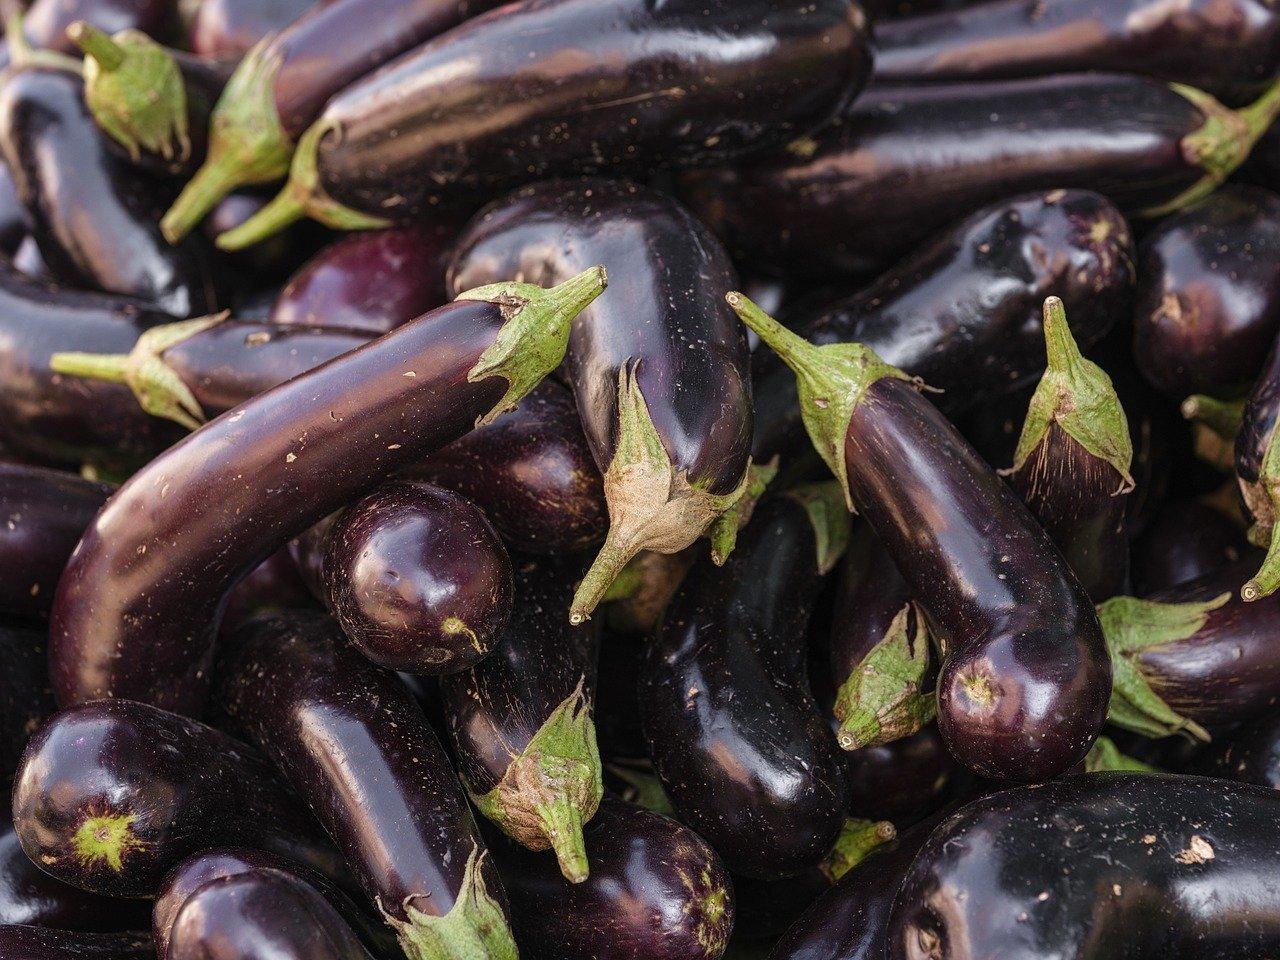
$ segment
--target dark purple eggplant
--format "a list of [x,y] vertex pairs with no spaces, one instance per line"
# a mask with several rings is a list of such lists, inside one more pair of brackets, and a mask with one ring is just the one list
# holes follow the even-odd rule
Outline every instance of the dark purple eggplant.
[[593,719],[599,632],[593,625],[572,627],[564,616],[583,566],[577,563],[528,560],[516,563],[516,585],[512,619],[492,656],[470,670],[441,679],[441,688],[450,736],[460,774],[479,811],[519,843],[533,850],[554,850],[564,876],[575,884],[587,880],[589,870],[582,829],[595,813],[603,792],[601,765]]
[[13,822],[24,850],[48,875],[94,893],[133,897],[152,896],[166,872],[186,856],[203,847],[234,842],[267,849],[313,867],[328,876],[341,876],[338,858],[300,811],[298,801],[281,786],[269,764],[252,750],[210,727],[139,703],[113,700],[62,711],[29,741],[13,790]]
[[57,276],[89,288],[136,297],[183,318],[208,311],[216,301],[209,262],[199,241],[176,246],[166,243],[148,209],[164,194],[151,179],[112,154],[84,102],[82,79],[57,69],[10,69],[0,94],[0,144],[26,208],[31,212],[40,252]]
[[861,748],[847,757],[851,813],[877,821],[889,821],[900,829],[914,824],[941,807],[962,781],[956,764],[949,754],[935,724],[928,725],[912,736],[879,746]]
[[585,830],[585,846],[592,868],[590,877],[578,884],[566,884],[553,858],[526,850],[511,841],[496,840],[492,848],[510,898],[513,924],[524,960],[717,960],[723,953],[733,927],[735,911],[731,879],[715,851],[698,835],[675,820],[607,796]]
[[[674,200],[643,188],[610,181],[553,181],[519,191],[484,210],[460,236],[448,278],[455,291],[510,276],[544,284],[577,272],[583,259],[610,267],[626,286],[599,300],[573,326],[567,369],[585,432],[601,474],[610,516],[609,536],[573,601],[571,615],[577,622],[589,616],[623,567],[642,550],[673,554],[690,545],[742,498],[748,479],[752,411],[749,354],[744,333],[722,301],[737,275],[717,241]],[[553,0],[547,9],[577,5]]]
[[402,467],[419,460],[514,405],[563,357],[572,318],[604,289],[604,270],[596,267],[550,291],[524,284],[500,284],[477,290],[357,350],[261,394],[199,429],[141,469],[116,492],[87,532],[61,579],[51,615],[51,672],[60,704],[69,705],[106,696],[129,697],[184,711],[198,711],[204,699],[219,615],[226,592],[258,563],[300,533]]
[[[850,341],[863,342],[889,363],[944,391],[933,399],[952,414],[986,403],[1031,381],[1045,369],[1045,344],[1041,321],[1044,299],[1052,294],[1064,299],[1077,341],[1086,347],[1099,341],[1115,323],[1129,315],[1134,278],[1132,237],[1127,224],[1112,204],[1099,195],[1074,189],[1002,199],[939,233],[864,290],[804,312],[789,323],[798,333],[820,344]],[[793,375],[767,351],[756,352],[756,435],[752,453],[759,462],[778,454],[786,461],[805,455],[805,441]]]
[[288,27],[323,0],[201,0],[188,30],[187,46],[198,56],[216,60],[240,61],[264,38]]
[[117,933],[92,933],[49,929],[36,926],[14,925],[0,925],[0,955],[7,960],[155,960],[154,947],[146,934]]
[[372,665],[344,643],[337,625],[321,614],[298,613],[255,620],[240,633],[221,673],[219,703],[236,724],[279,766],[335,840],[369,899],[376,904],[410,957],[514,960],[517,952],[506,923],[501,885],[471,816],[462,787],[420,708],[395,674]]
[[6,163],[0,163],[0,253],[11,258],[18,250],[25,238],[29,236],[32,228],[31,219],[18,194],[17,187]]
[[1280,340],[1276,341],[1266,359],[1264,366],[1244,405],[1241,425],[1235,441],[1234,464],[1246,517],[1250,522],[1249,541],[1256,546],[1267,548],[1267,556],[1255,575],[1244,584],[1241,595],[1247,601],[1253,601],[1272,595],[1280,586],[1280,536],[1273,535],[1280,512],[1280,431],[1276,428],[1280,420]]
[[170,0],[34,0],[28,7],[23,20],[23,29],[27,39],[33,46],[70,55],[79,54],[75,44],[67,35],[68,28],[77,21],[84,21],[110,34],[126,30],[136,30],[158,39],[164,39],[176,25],[175,4]]
[[1110,957],[1212,960],[1268,956],[1280,948],[1280,890],[1274,880],[1280,861],[1270,825],[1280,812],[1280,796],[1265,788],[1198,777],[1153,774],[1103,773],[1068,777],[1045,785],[996,793],[972,803],[940,824],[915,858],[896,897],[883,956],[892,960],[997,957],[1008,960]]
[[698,560],[671,602],[638,681],[641,716],[654,766],[680,817],[711,843],[734,872],[767,879],[793,874],[817,864],[832,847],[844,821],[847,798],[844,764],[831,731],[809,690],[804,635],[825,574],[835,565],[848,540],[849,522],[833,483],[801,489],[761,504],[728,562],[718,569],[708,556]]
[[313,606],[313,597],[308,587],[303,581],[287,548],[282,548],[262,562],[234,587],[228,596],[220,625],[222,632],[233,630],[246,621],[263,613]]
[[1280,721],[1274,714],[1215,737],[1213,742],[1197,752],[1192,762],[1195,772],[1217,778],[1255,784],[1280,791]]
[[3,625],[0,629],[0,696],[0,784],[4,784],[17,768],[27,740],[56,709],[47,675],[44,637],[41,632]]
[[1260,563],[1263,554],[1249,546],[1242,525],[1216,508],[1194,501],[1171,502],[1159,513],[1149,529],[1133,545],[1133,581],[1136,596],[1144,597],[1188,582],[1249,557]]
[[815,446],[844,488],[849,502],[870,523],[898,567],[945,654],[937,685],[939,726],[953,755],[977,774],[1025,783],[1054,777],[1081,761],[1102,727],[1110,691],[1110,664],[1099,620],[1081,585],[1027,509],[905,374],[884,362],[868,347],[855,343],[817,347],[780,326],[737,292],[728,298],[745,322],[796,371],[803,417]]
[[334,227],[418,217],[442,202],[484,196],[545,177],[617,170],[633,172],[731,161],[752,151],[778,146],[834,117],[860,90],[870,71],[869,29],[861,7],[849,0],[682,0],[658,4],[641,0],[521,0],[474,19],[403,56],[387,68],[352,84],[330,101],[301,140],[286,187],[258,222],[218,241],[231,248],[254,242],[305,214]]
[[386,483],[342,512],[328,530],[323,565],[326,605],[360,653],[382,666],[419,675],[445,675],[470,668],[488,656],[506,627],[511,613],[513,589],[511,562],[493,526],[476,506],[457,494],[427,483]]
[[909,88],[871,87],[840,122],[752,164],[689,177],[687,193],[697,211],[746,263],[820,276],[834,272],[865,274],[884,268],[936,230],[987,204],[1023,191],[1078,187],[1099,191],[1128,213],[1163,214],[1190,204],[1215,189],[1243,162],[1254,142],[1280,110],[1280,85],[1251,107],[1232,112],[1202,91],[1130,75],[1084,74],[1030,79]]

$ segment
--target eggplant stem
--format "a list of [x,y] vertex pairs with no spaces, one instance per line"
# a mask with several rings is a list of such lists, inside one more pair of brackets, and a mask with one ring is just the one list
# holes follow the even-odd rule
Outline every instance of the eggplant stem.
[[1275,592],[1280,585],[1280,539],[1275,530],[1276,517],[1280,512],[1280,428],[1273,428],[1255,485],[1258,491],[1257,500],[1248,504],[1256,522],[1249,533],[1250,542],[1267,546],[1267,554],[1258,572],[1241,589],[1241,598],[1247,602],[1254,602]]
[[51,355],[49,363],[52,371],[59,374],[111,383],[128,384],[127,371],[129,360],[129,354],[96,354],[81,352],[62,352]]
[[557,859],[562,875],[572,883],[580,883],[589,878],[589,867],[583,832],[583,814],[575,805],[566,799],[556,802],[534,806],[534,811]]
[[287,188],[276,195],[270,202],[251,217],[236,227],[218,235],[215,241],[216,246],[223,251],[234,252],[245,249],[280,233],[306,217],[306,211]]
[[822,873],[831,883],[835,883],[864,860],[873,850],[897,838],[897,830],[891,822],[851,818],[846,820],[835,843],[819,866]]
[[1123,753],[1109,737],[1100,736],[1084,759],[1085,772],[1133,772],[1150,773],[1159,772],[1158,768],[1140,761]]
[[816,553],[815,559],[819,573],[824,576],[832,570],[847,550],[852,531],[852,519],[845,505],[843,492],[835,480],[805,485],[791,489],[784,495],[797,502],[805,509],[814,532]]
[[1222,400],[1211,396],[1198,394],[1186,397],[1180,408],[1184,418],[1207,428],[1224,440],[1234,440],[1241,427],[1246,399]]
[[[881,640],[870,650],[839,688],[833,710],[838,721],[837,742],[842,749],[848,751],[887,744],[915,734],[936,715],[936,696],[920,691],[930,663],[929,637],[924,618],[907,603],[894,617]],[[913,636],[909,628],[913,615],[916,628]]]
[[124,62],[126,57],[125,51],[111,36],[84,20],[79,20],[72,23],[66,30],[66,36],[82,50],[86,56],[94,59],[104,72],[116,71]]

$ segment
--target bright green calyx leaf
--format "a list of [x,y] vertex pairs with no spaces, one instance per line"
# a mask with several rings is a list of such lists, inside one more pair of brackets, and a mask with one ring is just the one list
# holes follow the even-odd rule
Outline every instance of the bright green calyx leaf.
[[922,689],[930,661],[929,634],[923,618],[913,604],[907,604],[895,615],[882,639],[868,653],[860,665],[844,682],[838,691],[834,711],[840,724],[836,739],[843,750],[851,750],[886,744],[913,735],[933,719],[936,713],[936,696]]
[[141,849],[146,845],[133,833],[132,826],[137,819],[135,814],[93,815],[85,820],[71,837],[71,847],[77,861],[86,869],[96,869],[104,864],[117,874],[122,871],[124,860],[130,852]]
[[807,512],[815,534],[816,554],[815,558],[819,574],[824,576],[832,570],[848,548],[852,529],[852,519],[845,504],[844,493],[836,481],[828,481],[801,486],[788,491],[785,496],[798,502]]
[[818,867],[831,883],[835,883],[860,863],[875,849],[895,839],[898,833],[891,822],[850,818],[845,821],[838,840]]
[[853,510],[844,453],[846,434],[850,420],[868,388],[878,380],[888,377],[911,381],[906,374],[881,360],[869,347],[855,343],[834,344],[819,347],[801,338],[774,320],[742,293],[732,292],[725,297],[739,317],[795,372],[801,408],[806,428],[816,449],[841,484],[849,509]]
[[1249,541],[1255,546],[1267,548],[1267,554],[1260,569],[1241,589],[1241,598],[1248,602],[1253,602],[1270,595],[1280,586],[1280,537],[1274,536],[1274,527],[1280,512],[1280,428],[1272,428],[1257,480],[1249,483],[1240,478],[1240,486],[1243,498],[1254,521],[1248,535]]
[[1114,724],[1152,738],[1164,737],[1181,732],[1207,742],[1210,735],[1199,724],[1178,714],[1156,694],[1141,666],[1141,654],[1145,651],[1190,639],[1202,629],[1210,613],[1225,605],[1231,599],[1228,593],[1208,601],[1185,603],[1165,603],[1129,597],[1115,597],[1098,606],[1098,613],[1113,666],[1113,690],[1107,718]]
[[1210,396],[1197,394],[1187,398],[1181,405],[1181,411],[1184,418],[1192,422],[1202,425],[1224,440],[1234,440],[1239,432],[1241,426],[1246,399],[1222,400]]
[[606,766],[609,772],[627,785],[628,789],[623,798],[645,808],[668,817],[676,817],[676,812],[650,760],[616,760]]
[[1158,772],[1157,768],[1122,753],[1111,739],[1103,736],[1098,738],[1084,760],[1085,771],[1090,773],[1099,772],[1140,772],[1147,773]]
[[474,798],[478,809],[509,836],[532,850],[554,849],[563,875],[575,884],[588,878],[588,865],[583,836],[583,826],[595,814],[603,793],[602,770],[584,677],[573,692],[552,713],[521,753],[512,759],[501,782],[492,791]]
[[1062,300],[1051,296],[1044,303],[1044,328],[1047,350],[1048,366],[1033,396],[1015,454],[1013,469],[1019,471],[1056,424],[1093,456],[1111,465],[1118,473],[1118,494],[1133,490],[1134,482],[1130,472],[1133,452],[1127,420],[1110,378],[1099,366],[1083,357],[1070,330]]
[[723,566],[734,549],[739,531],[749,523],[756,507],[778,472],[779,459],[775,456],[768,464],[749,464],[746,490],[736,503],[717,517],[705,533],[711,543],[711,557],[716,566]]
[[412,896],[401,906],[408,920],[401,920],[384,912],[384,916],[395,931],[408,960],[518,960],[518,952],[502,907],[488,892],[481,869],[488,852],[481,853],[477,846],[469,857],[457,898],[452,908],[441,917],[418,910]]

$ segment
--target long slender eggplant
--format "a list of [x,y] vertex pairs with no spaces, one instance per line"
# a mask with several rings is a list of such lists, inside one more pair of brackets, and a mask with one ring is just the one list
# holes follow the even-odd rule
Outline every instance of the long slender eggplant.
[[500,284],[477,290],[363,347],[255,397],[204,426],[148,464],[120,488],[90,527],[61,579],[51,615],[51,672],[60,703],[67,705],[108,696],[127,697],[194,713],[204,700],[220,608],[229,589],[265,557],[396,470],[426,456],[512,406],[562,359],[572,318],[605,287],[604,269],[596,267],[550,291],[524,284]]
[[889,926],[885,957],[896,959],[992,957],[1025,960],[1114,956],[1209,960],[1268,955],[1280,947],[1280,888],[1273,882],[1280,859],[1269,825],[1280,812],[1280,796],[1265,788],[1198,777],[1153,774],[1109,773],[1068,777],[1043,786],[996,793],[967,806],[942,823],[919,852],[898,893]]
[[323,570],[326,605],[358,650],[377,664],[419,675],[443,675],[469,669],[489,655],[505,630],[512,611],[513,582],[510,560],[496,531],[478,507],[459,495],[429,484],[397,482],[384,484],[342,512],[327,531]]
[[187,45],[196,55],[214,60],[239,61],[264,38],[288,27],[323,0],[201,0],[189,27]]
[[789,875],[817,864],[833,845],[844,821],[847,793],[844,765],[831,731],[808,690],[805,632],[825,574],[834,566],[848,540],[849,522],[833,484],[805,488],[762,504],[725,567],[717,568],[707,556],[697,562],[671,603],[638,681],[641,714],[653,764],[681,818],[708,840],[734,872],[766,879]]
[[30,618],[47,615],[57,582],[75,546],[111,492],[108,486],[83,479],[76,475],[27,465],[0,463],[0,611],[7,615]]
[[509,932],[496,872],[476,829],[456,774],[416,702],[394,673],[371,665],[345,644],[336,625],[322,615],[298,613],[259,620],[246,627],[221,672],[219,704],[282,770],[338,844],[368,897],[377,905],[411,960],[457,957],[515,959],[517,950]]
[[[222,197],[238,186],[271,182],[287,175],[297,140],[320,115],[327,101],[355,81],[427,39],[443,33],[477,13],[496,5],[498,0],[339,0],[314,6],[283,30],[264,36],[240,62],[213,111],[210,122],[208,158],[161,222],[166,235],[173,241],[187,234]],[[369,225],[371,218],[353,218],[343,226]]]
[[518,561],[512,619],[492,656],[468,671],[443,678],[440,683],[458,770],[478,809],[511,837],[532,850],[553,849],[565,877],[577,884],[587,879],[589,870],[582,829],[595,813],[603,794],[602,773],[593,718],[599,633],[593,625],[570,626],[564,615],[583,565],[572,562]]
[[0,661],[4,668],[0,673],[0,783],[5,782],[17,767],[28,739],[56,709],[45,669],[45,644],[43,634],[33,630],[4,626],[0,630]]
[[65,882],[95,893],[136,897],[153,895],[166,872],[193,851],[206,846],[236,842],[265,848],[310,865],[329,876],[341,876],[338,859],[300,811],[297,800],[282,787],[268,763],[254,751],[210,727],[142,704],[113,700],[62,711],[30,740],[13,788],[13,820],[24,851],[45,872]]
[[258,222],[220,240],[232,247],[254,242],[304,214],[341,229],[359,221],[414,218],[440,203],[495,192],[549,176],[729,162],[749,152],[780,145],[832,118],[859,92],[870,71],[869,28],[860,6],[847,0],[686,0],[657,4],[644,0],[522,0],[476,18],[424,45],[334,96],[300,142],[285,189]]
[[1267,555],[1256,574],[1243,585],[1241,596],[1249,602],[1272,595],[1280,586],[1280,537],[1273,535],[1280,512],[1280,431],[1276,428],[1280,420],[1280,340],[1276,340],[1255,383],[1247,398],[1243,410],[1241,426],[1236,438],[1234,454],[1235,468],[1246,516],[1250,522],[1249,541],[1256,546],[1267,548]]
[[1207,776],[1259,785],[1280,791],[1280,722],[1272,715],[1230,731],[1196,753],[1193,763],[1196,772]]
[[84,103],[82,79],[57,69],[11,69],[0,93],[0,144],[25,205],[31,211],[40,252],[57,276],[102,291],[137,297],[181,317],[207,312],[216,300],[210,266],[198,240],[174,247],[166,243],[148,209],[161,191],[147,176],[113,155]]
[[610,516],[609,536],[573,601],[571,616],[578,621],[588,617],[623,567],[643,549],[674,554],[692,543],[742,497],[747,485],[752,418],[749,354],[744,333],[722,301],[737,279],[732,266],[716,240],[674,200],[646,189],[609,181],[553,181],[518,191],[479,214],[459,239],[448,279],[453,291],[511,276],[546,284],[577,272],[586,261],[604,263],[625,286],[591,306],[573,327],[567,366],[584,429],[601,474]]
[[1133,545],[1133,582],[1136,595],[1142,597],[1194,580],[1248,557],[1259,563],[1263,554],[1249,546],[1242,525],[1216,508],[1194,501],[1181,500],[1170,503],[1156,518],[1149,529]]
[[567,885],[552,858],[534,853],[508,841],[494,842],[494,854],[510,897],[513,922],[525,960],[717,960],[724,951],[734,924],[735,909],[731,879],[716,852],[696,833],[672,819],[607,796],[585,831],[586,853],[592,865],[591,876],[579,884]]
[[883,268],[936,230],[984,205],[1022,191],[1077,187],[1101,191],[1127,213],[1164,214],[1189,204],[1215,189],[1243,162],[1256,139],[1280,111],[1280,84],[1251,106],[1232,112],[1202,91],[1130,75],[1084,74],[1031,79],[910,88],[871,87],[841,122],[755,163],[689,177],[687,192],[697,211],[745,262],[793,272],[865,274]]
[[0,929],[0,954],[8,960],[153,960],[155,953],[149,937],[144,934],[120,933],[91,933],[49,929],[37,926],[15,925],[2,925]]
[[[798,333],[820,344],[848,341],[865,343],[887,362],[943,391],[935,400],[952,413],[981,404],[1027,384],[1045,368],[1045,343],[1041,323],[1044,298],[1053,294],[1064,300],[1077,342],[1086,347],[1099,341],[1116,322],[1129,316],[1134,279],[1132,237],[1125,220],[1111,203],[1097,194],[1075,190],[1058,190],[1045,194],[1030,194],[992,204],[937,234],[864,290],[800,314],[791,324]],[[752,454],[762,463],[777,454],[787,461],[803,455],[804,437],[794,377],[766,351],[756,352],[756,435]]]
[[745,322],[796,371],[803,415],[813,443],[844,489],[849,502],[870,523],[893,558],[946,654],[937,685],[940,729],[955,758],[983,776],[1022,782],[1052,778],[1080,762],[1103,726],[1110,689],[1111,668],[1098,618],[1085,592],[1028,510],[906,376],[860,343],[816,347],[781,326],[736,292],[728,298]]

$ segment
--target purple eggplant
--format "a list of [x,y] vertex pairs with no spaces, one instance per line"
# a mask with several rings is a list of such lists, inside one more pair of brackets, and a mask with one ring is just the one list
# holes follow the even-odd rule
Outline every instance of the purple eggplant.
[[264,613],[288,609],[301,609],[313,606],[313,597],[308,587],[301,577],[288,549],[282,547],[256,567],[234,587],[228,596],[220,625],[221,631],[234,630],[244,622]]
[[22,23],[27,40],[35,47],[70,55],[79,53],[74,43],[67,35],[67,29],[76,21],[84,21],[107,33],[113,34],[123,30],[136,30],[157,39],[164,39],[176,25],[175,4],[170,0],[36,0],[29,4]]
[[25,238],[29,236],[32,228],[31,218],[22,202],[12,175],[6,163],[0,163],[0,252],[11,258],[18,250]]
[[196,55],[214,60],[239,61],[267,36],[285,29],[324,0],[201,0],[188,29],[187,45]]
[[1194,501],[1171,502],[1158,514],[1150,527],[1133,545],[1133,580],[1136,596],[1144,597],[1192,581],[1250,556],[1256,564],[1262,561],[1262,553],[1249,546],[1242,525],[1216,508]]
[[1275,716],[1271,715],[1232,730],[1219,737],[1196,753],[1192,761],[1194,772],[1217,778],[1259,785],[1280,791],[1280,724]]
[[120,933],[91,933],[49,929],[37,926],[15,925],[0,925],[0,955],[9,960],[154,960],[155,954],[149,937],[144,934]]
[[928,725],[912,736],[883,745],[863,748],[853,752],[846,758],[850,785],[850,812],[875,821],[889,821],[900,829],[913,825],[942,806],[963,781],[935,725]]
[[4,669],[0,673],[0,783],[7,781],[17,768],[27,740],[56,709],[45,668],[45,644],[42,632],[3,625],[0,629],[0,662]]

